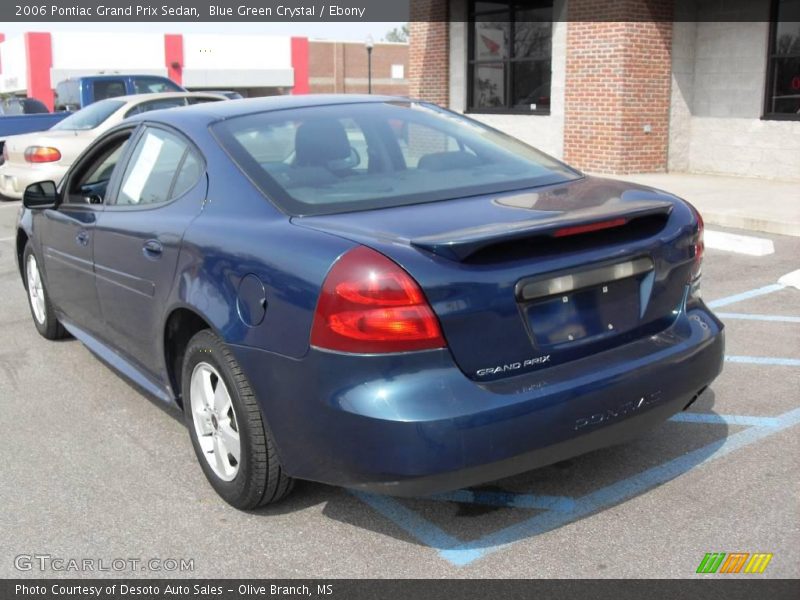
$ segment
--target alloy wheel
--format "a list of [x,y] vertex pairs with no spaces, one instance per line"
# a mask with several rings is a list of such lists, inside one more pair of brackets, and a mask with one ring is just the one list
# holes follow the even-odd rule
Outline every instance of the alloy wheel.
[[36,320],[41,324],[44,324],[46,319],[46,309],[43,285],[35,256],[32,253],[28,258],[26,268],[28,292],[31,306]]
[[194,368],[191,378],[190,400],[193,422],[198,442],[209,465],[215,474],[224,481],[232,481],[238,473],[241,458],[241,444],[237,420],[229,392],[222,378],[216,368],[205,362],[200,362]]

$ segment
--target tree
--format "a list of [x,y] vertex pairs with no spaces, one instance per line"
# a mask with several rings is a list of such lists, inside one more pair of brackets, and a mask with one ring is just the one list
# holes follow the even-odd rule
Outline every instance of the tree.
[[400,27],[395,28],[386,33],[384,37],[384,41],[392,42],[408,43],[409,29],[407,22]]

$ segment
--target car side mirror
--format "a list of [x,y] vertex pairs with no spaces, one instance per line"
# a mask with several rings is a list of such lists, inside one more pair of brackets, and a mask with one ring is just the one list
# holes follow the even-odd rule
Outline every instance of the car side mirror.
[[26,208],[35,209],[42,209],[55,208],[58,204],[59,198],[55,182],[51,181],[45,181],[32,184],[26,187],[23,197],[23,204]]

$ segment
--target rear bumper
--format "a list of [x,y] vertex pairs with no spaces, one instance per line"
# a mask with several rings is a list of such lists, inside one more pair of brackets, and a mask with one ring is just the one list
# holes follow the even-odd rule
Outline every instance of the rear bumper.
[[492,481],[632,438],[681,410],[721,372],[724,352],[723,326],[702,304],[678,317],[667,331],[619,348],[537,372],[483,384],[468,379],[454,364],[448,350],[385,356],[354,356],[311,350],[302,360],[293,360],[247,347],[233,347],[258,396],[286,471],[295,477],[401,496],[424,495]]
[[27,186],[40,181],[53,181],[57,183],[62,179],[68,167],[52,164],[30,166],[7,162],[0,166],[0,194],[13,199],[21,199]]
[[508,477],[561,461],[602,448],[620,444],[634,438],[689,406],[703,390],[673,399],[641,414],[627,418],[598,430],[502,460],[450,472],[396,481],[368,482],[351,486],[362,490],[397,496],[423,496],[472,486]]

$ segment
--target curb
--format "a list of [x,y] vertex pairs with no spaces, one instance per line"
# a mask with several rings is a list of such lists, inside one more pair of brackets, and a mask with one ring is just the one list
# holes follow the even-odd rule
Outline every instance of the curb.
[[731,228],[742,229],[757,232],[776,234],[796,237],[800,237],[800,222],[784,221],[779,221],[772,219],[753,216],[743,215],[727,212],[707,211],[700,208],[705,224]]

